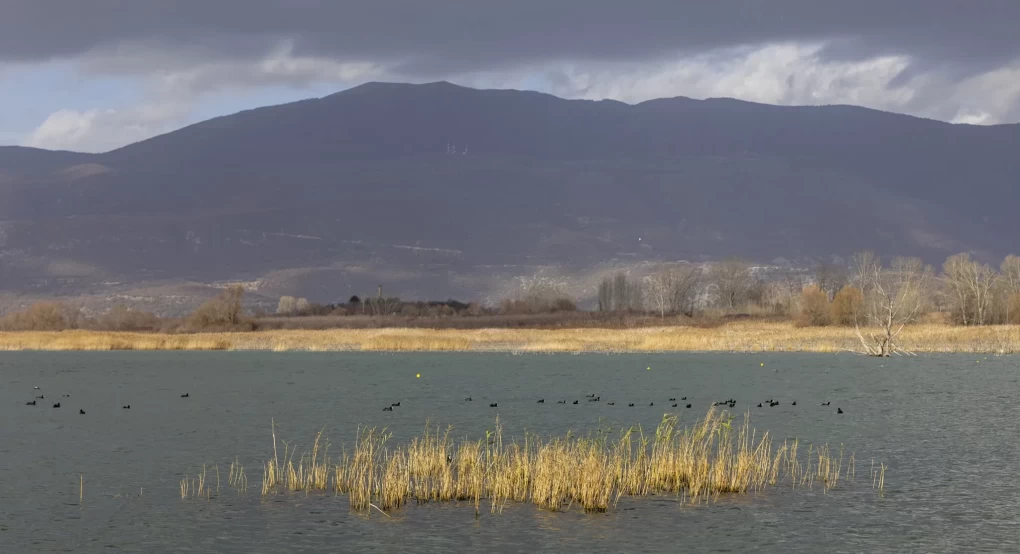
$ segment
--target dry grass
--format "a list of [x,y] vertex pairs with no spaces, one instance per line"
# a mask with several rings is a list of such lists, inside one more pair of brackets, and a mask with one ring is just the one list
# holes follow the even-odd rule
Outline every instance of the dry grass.
[[[460,330],[404,329],[348,329],[313,331],[275,331],[189,334],[165,334],[77,331],[0,333],[0,350],[256,350],[279,351],[460,351],[545,352],[649,352],[694,351],[771,352],[783,351],[826,352],[854,351],[860,347],[854,329],[842,327],[795,327],[792,323],[748,321],[707,328],[684,326],[625,329],[494,329]],[[963,327],[940,324],[923,324],[905,328],[898,342],[907,350],[918,352],[1010,354],[1020,352],[1020,326]]]
[[[745,494],[783,485],[821,489],[826,492],[856,478],[855,457],[833,452],[828,445],[807,448],[806,456],[800,456],[797,441],[774,445],[768,432],[759,436],[749,426],[749,413],[737,425],[729,412],[712,409],[692,426],[680,428],[677,415],[666,414],[652,436],[633,428],[618,433],[603,429],[585,436],[568,435],[545,440],[530,434],[519,440],[505,441],[500,422],[479,441],[454,442],[449,429],[442,431],[427,424],[422,434],[403,446],[390,446],[391,434],[374,429],[359,429],[353,448],[334,460],[328,457],[328,445],[320,431],[311,442],[311,449],[301,454],[287,442],[280,460],[274,425],[272,457],[264,463],[262,497],[297,491],[311,492],[328,490],[347,495],[353,513],[390,512],[410,502],[423,503],[463,501],[472,504],[478,514],[484,500],[492,513],[499,513],[508,503],[529,503],[550,511],[567,510],[576,505],[585,512],[604,512],[613,508],[622,496],[670,495],[690,503],[701,503],[725,494]],[[201,474],[181,481],[181,498],[211,498],[204,465]],[[872,467],[872,487],[883,491],[885,466]],[[240,492],[235,476],[232,466],[230,484]]]

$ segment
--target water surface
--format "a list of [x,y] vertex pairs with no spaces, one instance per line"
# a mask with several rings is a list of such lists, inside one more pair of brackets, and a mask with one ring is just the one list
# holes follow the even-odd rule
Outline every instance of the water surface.
[[[816,552],[1013,550],[1020,539],[1020,498],[1015,489],[1020,432],[1016,424],[1017,360],[1007,357],[929,356],[880,360],[848,355],[798,354],[538,355],[450,354],[120,352],[116,353],[0,353],[0,551],[252,552],[327,551],[647,552],[708,551]],[[688,396],[695,409],[681,410],[683,422],[696,420],[715,399],[735,398],[738,411],[751,408],[753,426],[778,438],[839,445],[857,453],[858,484],[828,492],[775,488],[759,494],[731,496],[700,506],[682,505],[673,497],[626,499],[610,514],[548,513],[523,504],[475,519],[473,508],[458,504],[408,506],[391,517],[350,515],[346,498],[322,493],[281,495],[268,502],[259,501],[260,461],[271,455],[270,420],[276,419],[278,436],[305,446],[324,424],[334,447],[352,440],[358,425],[388,427],[398,441],[421,432],[426,420],[454,427],[457,437],[482,437],[498,415],[509,435],[519,436],[526,430],[545,435],[637,424],[652,430],[665,412],[674,412],[667,398]],[[236,455],[245,463],[251,486],[248,496],[225,494],[211,501],[181,500],[177,486],[182,475],[217,461],[223,474]],[[884,497],[873,492],[868,477],[872,457],[889,465]],[[753,407],[769,397],[781,402],[774,409]],[[79,478],[85,478],[84,503],[79,505]],[[584,402],[588,393],[601,394],[601,403]],[[381,410],[392,402],[402,403],[392,413]],[[45,394],[34,408],[24,403]]]

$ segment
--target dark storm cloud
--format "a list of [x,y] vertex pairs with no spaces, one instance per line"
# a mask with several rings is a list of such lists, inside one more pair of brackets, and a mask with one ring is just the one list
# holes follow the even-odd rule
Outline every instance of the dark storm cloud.
[[405,72],[422,73],[491,69],[548,60],[637,60],[735,45],[792,40],[833,40],[827,56],[852,59],[880,54],[907,54],[920,64],[987,68],[1016,58],[1020,49],[1020,0],[731,0],[500,0],[366,0],[358,2],[319,0],[0,0],[0,60],[30,62],[56,58],[69,58],[138,42],[229,58],[257,58],[279,40],[292,40],[296,53],[336,58],[406,62]]

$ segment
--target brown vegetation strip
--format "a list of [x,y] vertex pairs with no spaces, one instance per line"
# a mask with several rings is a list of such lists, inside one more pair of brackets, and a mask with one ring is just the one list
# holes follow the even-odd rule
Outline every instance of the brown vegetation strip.
[[[96,350],[254,350],[277,351],[449,351],[546,352],[655,352],[688,351],[774,352],[786,351],[821,352],[855,351],[861,345],[854,329],[839,327],[797,327],[792,323],[769,322],[736,322],[712,328],[682,326],[627,329],[480,329],[476,330],[392,329],[353,329],[175,334],[82,331],[0,333],[0,350]],[[915,352],[1010,354],[1020,352],[1020,325],[964,327],[936,324],[907,326],[899,339],[905,349]]]
[[[744,415],[742,424],[734,424],[735,416],[713,409],[690,427],[680,428],[678,415],[666,414],[652,435],[646,435],[638,428],[618,430],[601,429],[586,436],[569,435],[547,439],[528,434],[521,440],[504,440],[500,420],[482,441],[455,440],[450,433],[427,425],[423,433],[404,445],[391,444],[388,432],[361,428],[351,451],[344,448],[336,459],[330,458],[329,443],[321,430],[300,454],[291,441],[278,448],[274,424],[272,453],[263,463],[261,494],[264,498],[291,491],[328,491],[348,496],[352,512],[370,513],[374,509],[388,513],[406,504],[461,501],[472,504],[477,514],[484,502],[494,514],[510,503],[530,503],[542,509],[557,511],[577,506],[587,512],[604,512],[613,508],[622,496],[672,495],[689,502],[701,502],[721,495],[762,491],[773,486],[818,487],[825,491],[856,479],[855,455],[824,446],[801,447],[796,440],[775,444],[768,433],[758,434],[748,426],[749,416]],[[210,484],[207,465],[200,473],[180,480],[181,497],[210,499],[220,491],[217,465],[215,493]],[[244,494],[248,487],[243,467],[232,463],[227,484],[237,493]],[[884,488],[885,465],[872,463],[870,482],[881,493]]]

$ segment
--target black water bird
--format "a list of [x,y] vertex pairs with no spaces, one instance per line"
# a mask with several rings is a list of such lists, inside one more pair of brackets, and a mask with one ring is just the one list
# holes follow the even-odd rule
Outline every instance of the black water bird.
[[557,402],[559,404],[566,404],[566,401],[564,400],[562,400]]
[[841,408],[837,408],[837,414],[842,414],[844,413]]
[[795,402],[794,400],[792,403],[792,406],[796,406],[797,404],[796,400]]
[[55,403],[53,406],[53,408],[61,408],[60,403]]
[[573,400],[573,404],[576,405],[579,403],[576,399],[574,402]]
[[400,407],[400,402],[395,403],[391,404],[392,407]]
[[654,406],[654,402],[650,402],[649,407]]
[[596,396],[595,393],[590,394],[586,395],[587,398],[591,398]]
[[190,394],[191,393],[186,393],[179,396],[182,398],[189,398]]
[[831,403],[831,401],[828,401],[821,404],[823,406],[829,406]]
[[472,399],[471,397],[467,397],[466,399],[465,397],[465,401],[469,402],[473,400]]
[[393,411],[393,410],[392,406],[388,406],[383,408],[383,411]]
[[770,407],[773,407],[779,405],[779,402],[772,402],[771,404],[770,402]]
[[495,408],[497,407],[497,403],[492,403],[491,402],[490,407]]
[[675,402],[677,400],[674,398],[669,398],[670,403],[671,402]]
[[600,401],[600,397],[599,396],[595,396],[597,397],[587,399],[590,402],[596,402]]
[[129,405],[126,405],[122,406],[122,409],[129,409],[132,407]]
[[544,403],[544,399],[540,399],[536,402],[540,404]]
[[34,399],[33,401],[27,402],[26,405],[33,406],[34,406],[36,405],[36,401]]
[[34,390],[38,390],[41,388],[38,386],[34,386],[33,388]]
[[682,397],[681,400],[687,400],[687,397]]
[[690,409],[692,406],[692,404],[688,403],[687,405],[686,403],[686,408]]
[[630,407],[634,407],[634,403],[629,403],[628,406]]
[[758,403],[757,406],[758,408],[762,408],[763,407],[761,403]]
[[672,405],[673,408],[675,408],[679,406],[675,403],[673,404]]
[[80,415],[85,415],[85,411],[82,409],[80,409],[79,412]]
[[613,406],[616,404],[613,402],[609,402],[611,403],[607,403],[607,405]]
[[68,393],[66,393],[61,396],[64,398],[69,398],[70,396],[70,394]]
[[37,399],[44,399],[45,397],[44,395],[40,395],[35,397]]

